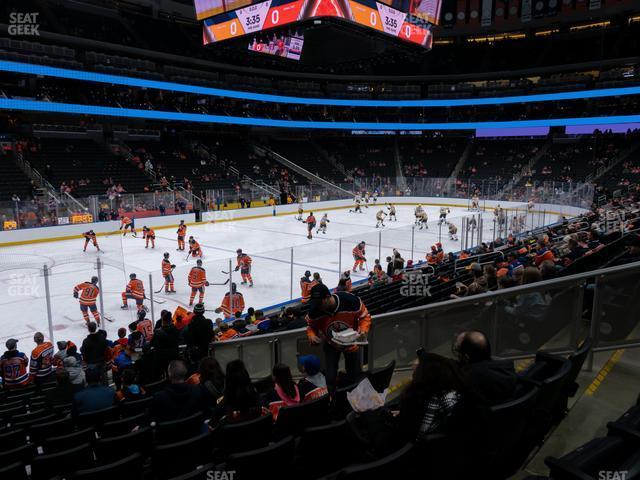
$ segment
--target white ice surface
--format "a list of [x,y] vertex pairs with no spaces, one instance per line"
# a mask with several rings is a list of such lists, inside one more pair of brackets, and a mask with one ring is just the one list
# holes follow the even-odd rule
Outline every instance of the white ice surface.
[[[96,259],[101,257],[105,264],[102,274],[104,311],[114,322],[102,322],[112,339],[118,327],[126,326],[135,319],[135,307],[131,301],[129,310],[120,310],[121,294],[131,272],[144,281],[146,293],[150,295],[149,275],[153,280],[153,290],[159,290],[163,283],[160,269],[163,252],[169,252],[173,263],[178,267],[174,270],[176,295],[155,294],[154,298],[163,304],[154,304],[156,320],[161,309],[175,310],[178,305],[187,306],[190,290],[187,285],[187,275],[195,259],[186,260],[186,252],[177,252],[175,229],[158,229],[155,249],[145,249],[143,239],[116,235],[97,238],[105,254],[98,254],[90,244],[86,253],[82,253],[83,239],[30,244],[0,248],[0,348],[4,347],[5,339],[12,337],[22,340],[18,348],[24,351],[31,351],[33,333],[40,330],[49,338],[45,284],[42,268],[47,263],[50,272],[49,283],[54,340],[71,340],[79,343],[87,334],[77,300],[72,297],[73,286],[97,274]],[[306,227],[292,215],[214,223],[205,223],[189,227],[187,235],[193,235],[203,247],[205,266],[209,283],[222,283],[228,278],[221,271],[228,271],[230,257],[235,268],[235,250],[240,247],[253,258],[253,288],[240,284],[239,273],[233,273],[233,280],[244,295],[246,307],[263,308],[299,297],[299,279],[306,271],[319,272],[325,284],[331,288],[337,285],[340,266],[343,271],[353,267],[352,248],[361,240],[367,241],[368,269],[372,268],[374,259],[380,256],[385,267],[385,259],[396,247],[407,261],[411,257],[413,206],[397,206],[397,222],[385,222],[385,229],[375,229],[375,214],[382,206],[370,207],[361,214],[349,213],[347,209],[328,211],[330,223],[325,235],[315,233],[312,240],[307,239]],[[430,230],[415,230],[413,260],[422,260],[431,245],[438,241],[438,207],[425,207],[429,217]],[[205,302],[207,309],[216,309],[229,285],[207,287]],[[459,251],[461,242],[449,241],[446,226],[442,227],[442,243],[445,251]],[[466,209],[452,208],[448,218],[460,228],[462,215],[471,215]],[[492,213],[485,213],[485,239],[489,238],[493,230]],[[366,271],[351,274],[354,281],[366,278]],[[318,211],[314,214],[318,221],[324,212]],[[140,219],[137,226],[141,228],[144,222]],[[218,316],[210,311],[210,318]]]

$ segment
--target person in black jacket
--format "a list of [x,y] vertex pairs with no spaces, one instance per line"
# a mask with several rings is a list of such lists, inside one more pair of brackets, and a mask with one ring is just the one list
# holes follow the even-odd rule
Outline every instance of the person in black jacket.
[[512,399],[516,392],[518,380],[512,361],[493,360],[491,354],[491,346],[484,333],[477,331],[466,331],[459,334],[454,341],[453,350],[457,357],[463,373],[466,377],[470,387],[489,405],[495,405]]
[[81,350],[82,357],[88,369],[94,369],[101,372],[101,378],[103,382],[105,379],[105,363],[109,346],[107,339],[107,333],[103,330],[98,330],[96,322],[89,322],[88,327],[89,333],[82,343]]
[[161,322],[161,326],[155,330],[151,342],[151,346],[153,350],[153,364],[152,368],[154,378],[159,378],[161,373],[165,371],[170,361],[178,358],[180,331],[173,325],[170,311],[162,314]]
[[213,322],[204,316],[204,304],[198,302],[193,309],[194,315],[186,330],[185,339],[192,360],[197,361],[208,354],[209,345],[213,338]]
[[188,371],[185,363],[180,360],[173,360],[169,365],[167,371],[170,384],[162,390],[154,395],[151,410],[152,420],[164,422],[188,417],[198,412],[208,413],[208,409],[201,388],[197,385],[193,385],[185,383]]

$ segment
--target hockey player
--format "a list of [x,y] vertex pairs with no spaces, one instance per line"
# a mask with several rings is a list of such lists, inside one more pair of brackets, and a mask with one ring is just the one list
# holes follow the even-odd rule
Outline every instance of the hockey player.
[[396,208],[393,204],[389,204],[387,207],[387,208],[389,211],[389,216],[388,214],[389,221],[397,221],[396,214]]
[[190,236],[188,241],[189,245],[189,255],[193,257],[198,257],[202,258],[202,252],[201,248],[199,244],[194,238],[193,236]]
[[169,259],[170,256],[168,252],[163,254],[163,259],[161,263],[162,273],[164,280],[164,289],[165,293],[176,293],[174,286],[174,280],[173,271],[176,267]]
[[214,311],[217,313],[223,313],[225,318],[230,318],[234,317],[236,312],[243,312],[245,305],[244,299],[242,294],[236,290],[236,284],[232,282],[231,287],[231,292],[226,292],[224,296],[220,306]]
[[421,220],[422,213],[424,213],[424,210],[421,204],[420,204],[415,208],[414,212],[415,220],[415,225],[419,225]]
[[134,237],[138,236],[137,235],[136,230],[135,232],[134,220],[126,216],[121,219],[121,224],[119,229],[123,231],[123,236],[126,236],[127,230],[129,229]]
[[421,230],[425,228],[428,230],[428,216],[426,212],[427,211],[421,210],[418,214],[417,219],[417,223],[418,223],[420,227],[419,229]]
[[384,218],[386,217],[386,213],[381,209],[377,212],[376,217],[377,222],[376,224],[376,228],[383,227],[385,227],[384,222]]
[[367,208],[369,207],[370,197],[370,193],[367,191],[366,190],[364,197],[365,208]]
[[307,270],[304,275],[300,280],[301,295],[301,299],[302,303],[309,302],[311,289],[317,284],[316,280],[311,278],[311,272]]
[[79,299],[80,307],[84,320],[88,324],[90,320],[88,313],[90,310],[97,324],[100,325],[100,315],[96,306],[96,300],[100,291],[98,285],[99,277],[93,276],[90,282],[83,282],[75,286],[73,290],[73,297]]
[[320,220],[319,228],[318,229],[316,233],[323,232],[321,233],[326,234],[327,224],[331,221],[328,219],[328,215],[329,214],[325,213]]
[[90,230],[82,234],[84,235],[85,241],[83,251],[86,252],[87,247],[90,241],[91,241],[93,245],[99,252],[101,251],[99,246],[97,242],[96,233],[92,230]]
[[349,213],[363,213],[361,207],[361,201],[359,196],[356,196],[354,200],[355,207],[354,208],[349,210]]
[[182,251],[186,250],[185,249],[185,239],[187,228],[188,227],[184,224],[184,220],[181,220],[177,230],[177,240],[178,246],[177,250]]
[[376,190],[375,189],[372,195],[372,204],[375,206],[377,204],[378,196],[378,191]]
[[471,210],[474,211],[480,211],[479,198],[477,194],[475,194],[472,196],[471,203]]
[[451,222],[447,222],[448,229],[449,235],[450,240],[454,241],[458,241],[457,232],[458,230],[456,226]]
[[354,259],[353,272],[355,273],[359,267],[360,272],[365,270],[364,266],[366,261],[365,253],[365,249],[366,245],[365,241],[362,241],[355,246],[352,252]]
[[128,309],[128,299],[134,299],[136,303],[137,310],[139,311],[144,309],[143,303],[145,298],[145,294],[143,282],[136,278],[136,274],[132,273],[129,277],[130,279],[129,283],[128,283],[124,292],[122,292],[122,297],[123,305],[120,307],[123,309]]
[[450,209],[447,207],[442,206],[444,207],[440,207],[439,221],[438,223],[440,224],[447,223],[446,220],[447,214],[451,213],[450,212]]
[[312,232],[316,225],[316,220],[313,214],[313,212],[310,212],[308,218],[303,222],[307,224],[308,235],[307,236],[308,239],[312,239]]
[[190,271],[188,277],[188,283],[191,288],[190,300],[189,301],[189,306],[193,306],[193,304],[196,293],[199,293],[199,303],[204,303],[205,287],[210,285],[206,278],[206,272],[202,265],[202,260],[198,258],[196,265]]
[[533,200],[529,200],[527,204],[527,209],[528,211],[532,211],[534,209],[535,205],[534,201]]
[[148,227],[144,226],[143,227],[143,237],[146,241],[145,245],[145,249],[149,247],[149,241],[151,241],[152,248],[155,248],[155,234],[154,230]]
[[235,267],[235,271],[240,270],[242,280],[241,284],[244,285],[248,283],[250,287],[254,286],[251,274],[251,270],[252,258],[248,254],[244,253],[241,249],[237,249],[237,266]]
[[297,211],[297,215],[296,219],[299,221],[303,221],[302,214],[303,216],[304,210],[302,204],[299,204],[298,207]]

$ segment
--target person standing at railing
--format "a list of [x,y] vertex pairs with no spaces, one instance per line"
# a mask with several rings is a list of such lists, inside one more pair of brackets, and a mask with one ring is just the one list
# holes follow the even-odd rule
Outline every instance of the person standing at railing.
[[[347,381],[351,383],[358,380],[361,373],[361,363],[359,342],[365,339],[371,324],[371,317],[366,307],[359,297],[347,292],[340,292],[331,294],[329,289],[323,283],[313,287],[311,291],[310,309],[306,316],[307,326],[307,335],[310,342],[317,345],[322,344],[325,356],[326,364],[325,374],[329,391],[333,392],[336,388],[336,381],[340,356],[344,354]],[[346,344],[338,341],[333,335],[351,328],[359,334],[358,343]]]

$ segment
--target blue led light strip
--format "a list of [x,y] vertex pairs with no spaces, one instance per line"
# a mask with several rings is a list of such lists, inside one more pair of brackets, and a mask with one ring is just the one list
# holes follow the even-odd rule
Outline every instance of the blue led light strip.
[[627,115],[623,116],[528,120],[481,122],[419,123],[398,123],[350,122],[332,122],[285,120],[280,120],[264,118],[254,118],[161,111],[156,111],[100,106],[8,99],[0,99],[0,109],[49,112],[149,119],[252,126],[291,128],[349,130],[353,129],[370,130],[467,130],[487,128],[542,127],[581,125],[615,124],[640,122],[640,115]]
[[6,61],[0,61],[0,71],[78,80],[155,89],[264,102],[294,104],[339,106],[374,107],[444,107],[467,106],[496,105],[596,98],[633,95],[640,94],[640,87],[630,87],[588,90],[569,92],[501,97],[465,99],[431,100],[362,100],[315,98],[296,97],[246,92],[152,80],[53,67]]

